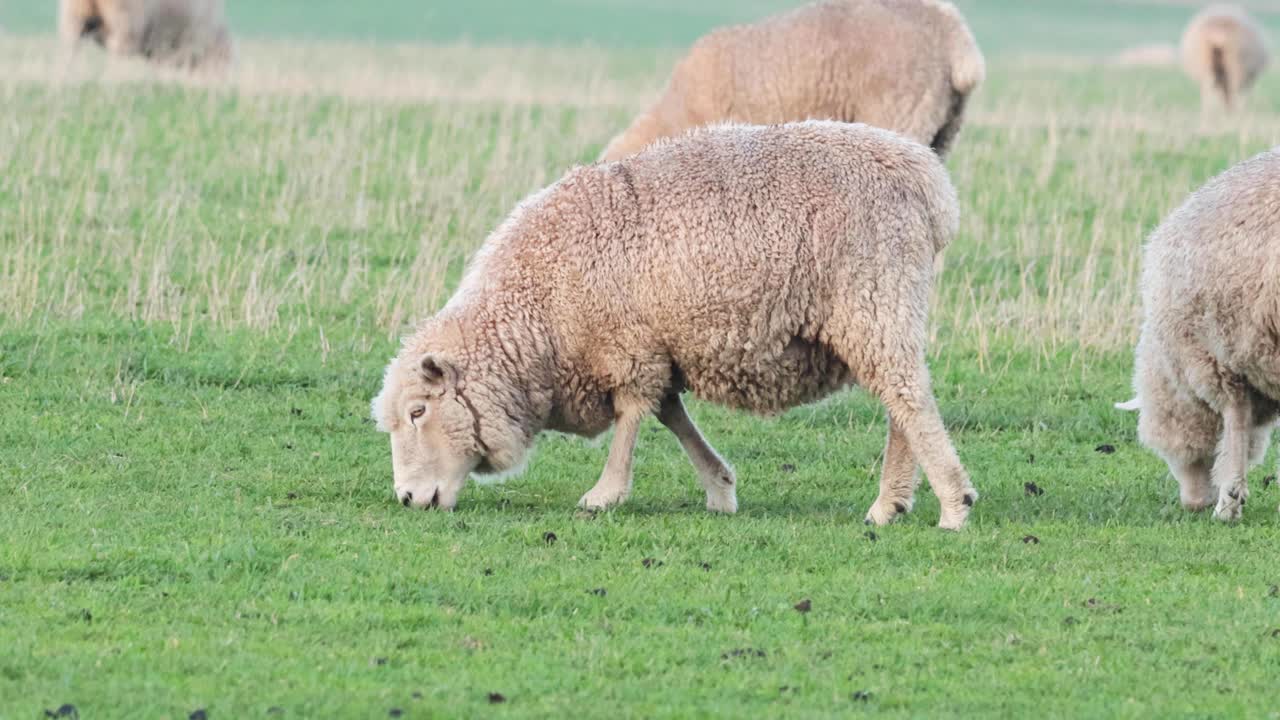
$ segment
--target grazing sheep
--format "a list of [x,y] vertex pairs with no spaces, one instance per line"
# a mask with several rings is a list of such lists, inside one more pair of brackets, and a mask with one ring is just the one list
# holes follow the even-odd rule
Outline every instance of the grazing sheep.
[[1181,51],[1184,70],[1201,87],[1202,105],[1206,110],[1216,105],[1229,110],[1234,110],[1242,96],[1250,89],[1269,62],[1269,53],[1263,29],[1242,9],[1233,5],[1213,5],[1204,9],[1191,20],[1182,38]]
[[753,24],[720,29],[698,40],[675,69],[661,98],[603,151],[602,160],[613,160],[634,154],[657,139],[677,135],[691,128],[723,121],[772,124],[815,118],[862,122],[897,131],[945,155],[958,132],[969,95],[984,80],[984,58],[958,9],[941,0],[829,0],[800,8]]
[[1135,399],[1119,408],[1140,411],[1139,438],[1164,459],[1180,485],[1182,506],[1194,511],[1216,504],[1215,515],[1222,520],[1237,520],[1248,496],[1246,472],[1264,457],[1280,405],[1280,151],[1273,150],[1235,166],[1195,193],[1154,232],[1146,246],[1142,282],[1145,319],[1136,352]]
[[221,0],[61,0],[59,28],[64,45],[73,51],[81,39],[91,39],[114,54],[125,56],[139,55],[156,62],[172,66],[191,69],[199,67],[224,68],[233,61],[233,49],[230,34],[225,24]]
[[717,126],[661,143],[627,160],[578,168],[523,202],[487,240],[451,301],[434,317],[424,322],[391,363],[371,411],[381,430],[390,432],[395,492],[405,506],[452,508],[469,473],[504,473],[518,467],[537,434],[546,429],[591,436],[616,428],[602,476],[579,504],[594,510],[621,503],[631,491],[633,451],[642,419],[653,413],[680,440],[707,494],[707,509],[733,513],[737,507],[734,473],[702,436],[680,403],[682,390],[734,408],[770,413],[820,399],[855,381],[883,401],[891,418],[880,492],[867,520],[884,524],[912,507],[918,461],[942,504],[940,527],[960,528],[977,496],[943,426],[925,364],[926,318],[935,258],[957,231],[956,196],[942,163],[927,148],[871,126],[811,121],[780,126]]

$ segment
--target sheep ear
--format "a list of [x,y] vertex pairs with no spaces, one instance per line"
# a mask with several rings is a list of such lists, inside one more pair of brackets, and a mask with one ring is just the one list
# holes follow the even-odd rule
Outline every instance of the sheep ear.
[[431,387],[443,387],[452,383],[456,376],[454,369],[449,362],[435,355],[427,354],[420,363],[420,371],[425,382]]
[[1114,406],[1118,410],[1130,412],[1140,410],[1141,406],[1140,399],[1135,397],[1129,401],[1121,403],[1115,403]]

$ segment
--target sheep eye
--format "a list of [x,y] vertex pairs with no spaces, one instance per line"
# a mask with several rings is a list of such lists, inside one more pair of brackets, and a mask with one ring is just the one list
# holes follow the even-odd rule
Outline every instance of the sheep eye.
[[410,414],[410,418],[411,422],[415,422],[425,414],[426,408],[421,406],[413,409]]

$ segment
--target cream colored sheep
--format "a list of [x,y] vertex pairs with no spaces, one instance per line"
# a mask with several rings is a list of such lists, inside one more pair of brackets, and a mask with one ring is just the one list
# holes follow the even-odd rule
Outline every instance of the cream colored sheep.
[[856,381],[888,407],[890,423],[879,496],[866,518],[884,524],[912,507],[918,461],[941,502],[941,527],[960,528],[976,495],[943,426],[925,364],[926,318],[935,258],[957,231],[958,211],[954,191],[940,160],[925,147],[870,126],[814,121],[780,126],[718,126],[662,143],[626,160],[578,168],[522,203],[485,243],[453,299],[434,317],[423,323],[386,370],[383,389],[371,407],[380,428],[390,433],[396,496],[407,506],[453,508],[469,473],[503,473],[518,467],[541,430],[593,436],[616,427],[603,474],[580,504],[593,510],[621,503],[631,491],[633,451],[642,419],[653,414],[677,436],[697,471],[711,511],[736,511],[735,474],[701,435],[681,405],[682,390],[731,407],[769,414],[822,398]]
[[1169,67],[1176,66],[1178,62],[1178,48],[1169,44],[1151,44],[1129,48],[1116,54],[1109,59],[1109,64],[1124,67]]
[[61,0],[59,32],[65,46],[73,50],[83,38],[93,40],[115,55],[140,56],[159,63],[184,68],[226,68],[233,59],[232,41],[225,23],[222,0]]
[[603,150],[602,159],[613,160],[633,154],[657,139],[677,135],[690,128],[725,121],[771,124],[815,118],[862,122],[899,132],[946,154],[960,127],[967,99],[985,76],[984,59],[960,12],[949,3],[938,0],[832,0],[812,4],[753,24],[720,29],[700,39],[677,65],[661,98]]
[[1262,29],[1241,7],[1220,4],[1207,7],[1191,20],[1182,38],[1181,47],[1183,70],[1200,86],[1203,106],[1207,110],[1217,105],[1229,110],[1235,109],[1245,93],[1250,89],[1269,62],[1269,49]]
[[65,48],[73,52],[83,38],[92,40],[115,54],[127,55],[139,52],[144,12],[144,0],[59,0],[59,35]]
[[1153,233],[1145,249],[1142,283],[1145,320],[1136,352],[1135,387],[1137,399],[1118,407],[1139,410],[1139,438],[1165,460],[1179,484],[1182,505],[1196,511],[1216,504],[1215,515],[1222,520],[1237,520],[1248,496],[1245,472],[1264,457],[1277,416],[1280,398],[1280,151],[1273,150],[1237,165],[1196,192]]

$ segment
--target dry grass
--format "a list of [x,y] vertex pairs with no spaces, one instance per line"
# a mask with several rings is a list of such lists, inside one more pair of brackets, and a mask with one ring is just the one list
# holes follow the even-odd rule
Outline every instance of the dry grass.
[[110,59],[91,45],[82,49],[80,55],[67,61],[47,38],[15,37],[0,46],[0,61],[5,83],[71,86],[102,83],[109,86],[161,82],[216,89],[233,88],[239,95],[280,97],[323,96],[359,101],[405,104],[425,102],[531,104],[588,108],[631,107],[638,96],[654,96],[664,81],[666,70],[678,54],[673,51],[612,51],[589,47],[572,48],[388,45],[348,43],[239,42],[237,65],[226,75],[194,75],[133,60]]
[[[0,47],[0,312],[9,327],[104,316],[171,325],[187,335],[202,325],[290,333],[304,326],[355,339],[387,336],[440,305],[465,259],[521,196],[552,181],[572,164],[585,161],[660,88],[671,53],[570,49],[244,44],[241,64],[226,81],[161,74],[136,62],[107,62],[92,52],[64,65],[50,40],[19,39]],[[1226,123],[1200,118],[1193,90],[1173,71],[1117,69],[1080,61],[1024,58],[997,63],[950,164],[965,210],[961,236],[946,258],[934,315],[935,353],[955,345],[978,349],[984,364],[992,347],[1031,347],[1050,353],[1065,347],[1120,348],[1135,337],[1139,243],[1160,216],[1206,177],[1280,139],[1280,120],[1251,113]]]

